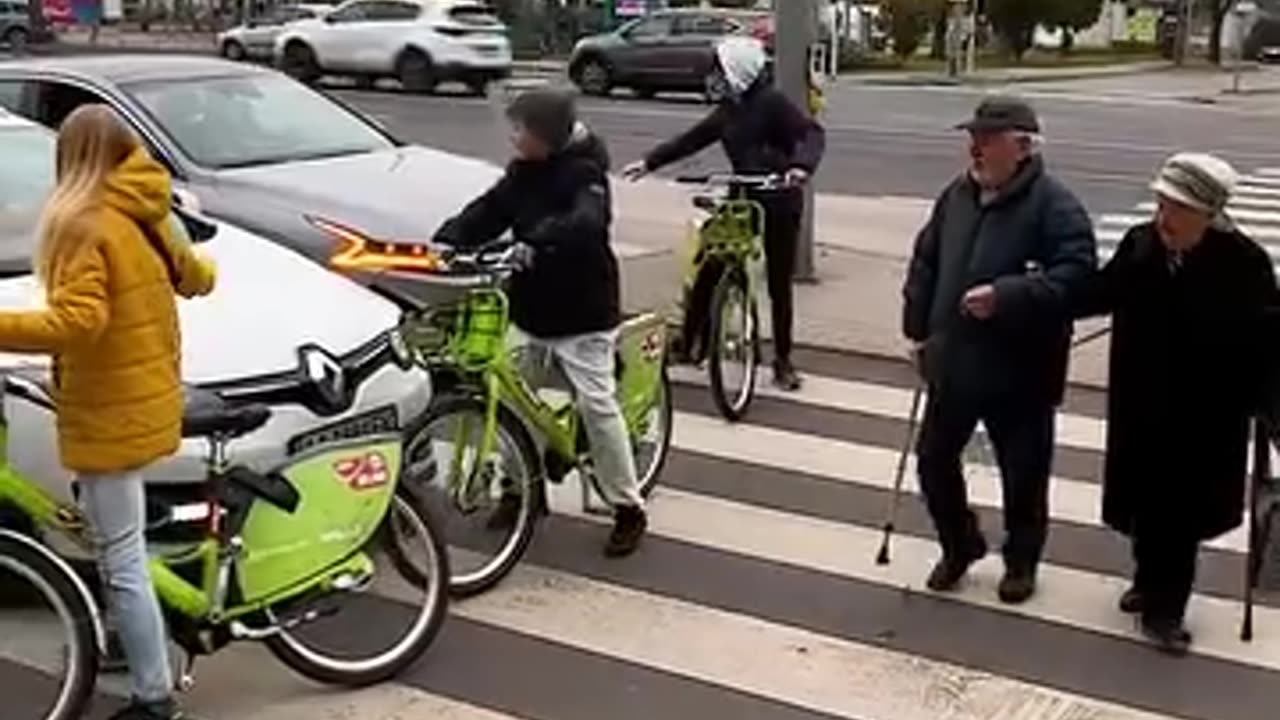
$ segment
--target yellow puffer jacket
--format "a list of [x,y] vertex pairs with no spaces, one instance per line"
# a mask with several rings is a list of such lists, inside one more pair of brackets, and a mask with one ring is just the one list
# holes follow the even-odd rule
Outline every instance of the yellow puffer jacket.
[[[80,473],[114,472],[137,468],[177,451],[184,399],[180,379],[180,332],[174,292],[189,297],[210,293],[214,283],[213,264],[196,256],[187,243],[176,237],[170,223],[171,182],[165,169],[139,147],[109,176],[100,207],[66,231],[77,233],[76,250],[54,271],[47,290],[47,310],[0,313],[0,351],[50,353],[54,359],[54,392],[58,407],[58,439],[63,465]],[[138,224],[146,223],[161,241],[176,272],[176,288],[167,266]]]

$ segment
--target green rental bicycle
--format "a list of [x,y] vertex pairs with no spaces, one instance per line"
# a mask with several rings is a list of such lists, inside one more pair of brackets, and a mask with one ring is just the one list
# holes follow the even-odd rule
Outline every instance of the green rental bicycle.
[[675,335],[678,354],[695,366],[706,362],[712,397],[720,413],[731,422],[743,419],[754,397],[761,354],[758,309],[758,282],[751,267],[762,259],[766,212],[760,203],[746,195],[747,190],[766,192],[784,188],[783,175],[755,175],[715,174],[677,177],[677,182],[726,189],[718,194],[697,194],[692,203],[707,214],[694,230],[688,246],[683,283],[681,330]]
[[[203,500],[168,506],[167,517],[149,523],[150,573],[173,639],[187,657],[177,683],[180,692],[192,687],[194,660],[238,640],[263,641],[280,661],[307,678],[327,684],[357,687],[389,680],[419,658],[432,642],[447,613],[448,555],[431,518],[406,493],[401,480],[402,435],[382,432],[319,444],[296,455],[273,472],[261,474],[229,460],[228,443],[267,424],[272,411],[258,404],[234,405],[212,391],[188,388],[183,436],[208,440],[208,471]],[[0,583],[25,582],[58,618],[64,646],[33,671],[54,681],[53,699],[23,710],[24,717],[39,720],[76,720],[92,699],[105,637],[98,601],[70,564],[33,535],[0,530]],[[39,534],[54,532],[88,552],[93,548],[85,517],[75,505],[60,503],[38,484],[20,475],[6,460],[7,427],[0,416],[0,506],[19,511]],[[36,654],[7,644],[25,621],[21,610],[0,610],[0,623],[12,621],[0,635],[0,658],[23,663]],[[40,383],[13,373],[4,377],[4,393],[54,409],[49,394]],[[168,531],[163,548],[157,547],[152,532]],[[313,377],[309,382],[319,388],[326,377]],[[406,582],[406,568],[412,568],[412,582]]]
[[[447,279],[459,289],[456,300],[407,317],[400,333],[417,362],[431,369],[437,386],[433,405],[406,434],[409,485],[431,505],[435,516],[448,518],[447,537],[450,545],[451,591],[458,597],[472,596],[495,586],[516,566],[531,542],[537,520],[548,512],[544,480],[559,484],[574,470],[581,480],[583,512],[601,514],[611,511],[592,501],[601,494],[591,463],[585,430],[573,404],[538,391],[545,359],[511,344],[508,299],[502,285],[518,269],[516,245],[500,242],[472,252],[452,251],[425,259],[389,250],[346,249],[338,266],[390,272],[399,277],[436,282]],[[630,434],[641,495],[652,494],[670,449],[673,416],[671,391],[666,366],[666,325],[660,314],[646,313],[627,319],[620,328],[616,359],[617,395]]]

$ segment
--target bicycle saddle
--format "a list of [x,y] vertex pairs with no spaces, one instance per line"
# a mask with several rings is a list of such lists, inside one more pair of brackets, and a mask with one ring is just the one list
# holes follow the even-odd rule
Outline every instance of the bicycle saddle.
[[182,423],[182,436],[188,438],[208,437],[217,435],[232,438],[243,436],[257,430],[268,422],[272,412],[266,405],[256,404],[233,405],[215,392],[188,385],[184,389],[184,409]]

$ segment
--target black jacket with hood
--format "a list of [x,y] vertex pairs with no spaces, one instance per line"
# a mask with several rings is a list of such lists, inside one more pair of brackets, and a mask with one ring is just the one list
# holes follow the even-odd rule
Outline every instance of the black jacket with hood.
[[509,289],[512,318],[518,327],[536,337],[555,338],[613,329],[620,323],[619,273],[617,261],[610,246],[611,192],[608,178],[609,158],[604,142],[579,122],[567,147],[543,161],[513,160],[500,181],[438,230],[435,241],[461,247],[483,245],[511,230],[514,238],[535,248],[533,266],[514,275]]
[[[1056,404],[1061,401],[1064,389],[1074,306],[1096,265],[1096,243],[1091,218],[1071,191],[1047,172],[1038,154],[1025,162],[1011,181],[994,197],[984,203],[977,185],[966,172],[945,188],[917,239],[904,287],[903,330],[907,338],[924,344],[923,370],[931,386],[956,391],[976,400],[995,397]],[[986,320],[973,319],[960,311],[964,292],[990,282],[996,291],[996,315]]]

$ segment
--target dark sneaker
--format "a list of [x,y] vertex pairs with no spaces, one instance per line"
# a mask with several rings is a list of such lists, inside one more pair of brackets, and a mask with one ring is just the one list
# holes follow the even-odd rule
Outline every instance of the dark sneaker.
[[128,671],[128,665],[119,634],[114,631],[108,631],[106,638],[106,651],[99,664],[100,672],[108,674],[124,673]]
[[108,720],[193,720],[183,712],[172,699],[168,700],[146,703],[136,700],[132,701],[129,705],[109,717]]
[[1034,594],[1036,586],[1035,574],[1033,570],[1016,568],[1007,570],[998,587],[998,597],[1005,604],[1020,604],[1025,602]]
[[1119,608],[1123,613],[1130,614],[1138,614],[1142,612],[1143,608],[1143,597],[1139,590],[1135,587],[1131,587],[1122,595],[1119,601]]
[[953,590],[967,573],[971,566],[987,555],[988,547],[986,541],[980,535],[974,537],[963,554],[949,556],[945,554],[934,567],[927,580],[927,585],[930,590],[937,592],[945,592]]
[[647,516],[642,508],[624,505],[616,507],[615,514],[615,524],[604,550],[606,557],[624,557],[634,553],[647,529]]
[[1142,632],[1158,651],[1170,656],[1181,657],[1188,654],[1192,638],[1191,634],[1178,622],[1148,619],[1144,618],[1141,622]]
[[774,366],[774,384],[781,389],[788,392],[794,392],[799,390],[802,386],[802,382],[800,377],[793,366],[788,362],[777,362]]

